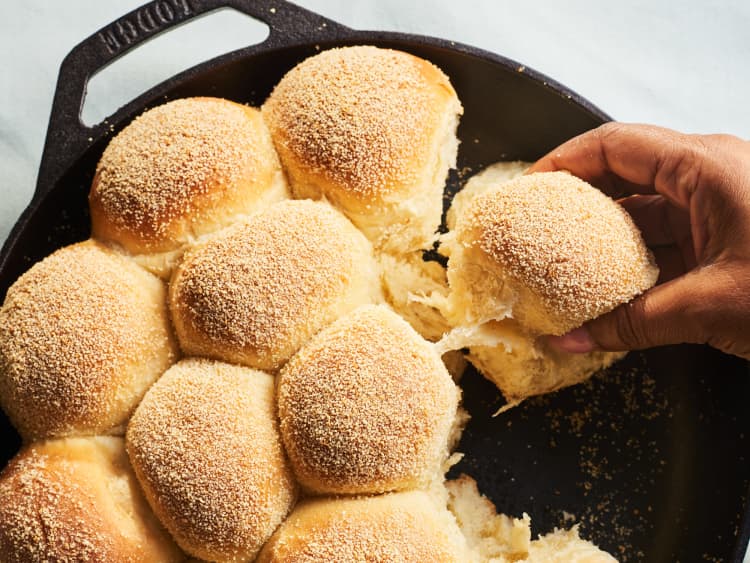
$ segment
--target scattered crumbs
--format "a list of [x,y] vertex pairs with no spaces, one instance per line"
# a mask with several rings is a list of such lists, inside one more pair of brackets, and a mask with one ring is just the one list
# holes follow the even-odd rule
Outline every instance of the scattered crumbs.
[[[578,467],[581,478],[575,485],[584,499],[574,515],[563,509],[558,517],[560,526],[580,522],[583,537],[602,545],[601,538],[617,538],[619,543],[615,553],[621,563],[641,561],[646,555],[633,545],[641,543],[638,539],[655,531],[651,519],[652,505],[646,505],[643,512],[634,506],[642,499],[653,493],[665,469],[666,461],[655,440],[651,439],[646,429],[635,429],[631,423],[634,418],[649,420],[672,418],[672,408],[663,390],[657,387],[657,380],[649,373],[642,354],[632,354],[639,359],[632,367],[616,365],[568,391],[574,396],[574,410],[555,407],[554,397],[544,396],[532,398],[528,402],[542,408],[550,431],[549,444],[552,449],[572,435],[580,444]],[[634,434],[626,439],[627,453],[612,460],[607,454],[612,454],[612,435],[626,430]],[[612,393],[620,395],[615,402],[623,407],[617,411],[611,411]],[[612,487],[613,482],[623,483],[621,487]]]
[[271,7],[269,10],[270,13],[274,14],[276,13],[276,9],[275,7]]

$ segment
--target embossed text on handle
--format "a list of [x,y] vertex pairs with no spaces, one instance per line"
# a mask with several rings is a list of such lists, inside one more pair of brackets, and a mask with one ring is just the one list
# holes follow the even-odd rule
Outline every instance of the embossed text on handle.
[[153,32],[173,22],[182,20],[193,14],[194,10],[191,0],[159,0],[137,10],[134,15],[124,17],[99,32],[98,36],[104,46],[110,54],[115,54],[125,47],[129,46],[142,36]]

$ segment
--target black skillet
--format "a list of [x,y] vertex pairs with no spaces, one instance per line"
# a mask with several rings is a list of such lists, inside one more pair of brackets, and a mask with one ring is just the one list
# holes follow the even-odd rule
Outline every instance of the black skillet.
[[[750,522],[745,512],[750,466],[745,456],[750,434],[750,380],[746,363],[703,347],[679,346],[633,355],[586,384],[528,402],[493,419],[492,415],[502,402],[495,388],[471,370],[462,381],[465,405],[473,417],[458,449],[466,454],[453,473],[469,472],[501,511],[516,515],[530,513],[535,533],[580,521],[582,534],[625,561],[742,561],[750,533]],[[282,75],[299,61],[325,48],[363,43],[404,50],[433,61],[449,75],[466,110],[458,133],[462,141],[457,172],[451,175],[451,191],[456,191],[469,173],[498,160],[535,159],[564,140],[607,121],[609,117],[577,94],[532,70],[497,55],[449,41],[405,34],[353,30],[281,0],[158,0],[129,13],[76,46],[62,63],[34,199],[16,223],[0,254],[0,299],[18,276],[54,249],[88,237],[87,195],[95,164],[109,139],[139,113],[168,99],[197,95],[219,96],[259,106]],[[191,18],[222,7],[231,7],[269,24],[270,36],[264,43],[223,55],[171,78],[124,106],[103,123],[89,129],[78,119],[88,78],[132,47]],[[0,468],[17,450],[21,441],[6,419],[0,414]]]

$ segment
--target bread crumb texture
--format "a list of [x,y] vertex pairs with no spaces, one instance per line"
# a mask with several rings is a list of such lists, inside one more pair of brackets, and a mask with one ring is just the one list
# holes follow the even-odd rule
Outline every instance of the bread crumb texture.
[[459,243],[467,247],[477,247],[517,284],[528,288],[539,300],[548,318],[547,322],[536,319],[531,330],[560,334],[613,309],[654,284],[658,273],[651,254],[645,245],[639,231],[625,210],[610,198],[580,179],[564,172],[551,172],[521,176],[475,198],[457,227]]
[[465,541],[448,510],[433,501],[426,493],[416,491],[365,498],[308,500],[297,508],[271,539],[258,558],[258,563],[326,563],[334,561],[352,562],[465,563],[472,561],[466,549]]
[[173,250],[213,221],[218,209],[225,205],[237,212],[249,212],[252,204],[271,184],[280,170],[280,163],[259,110],[218,98],[187,98],[172,101],[146,111],[127,126],[109,143],[98,164],[90,196],[94,236],[117,242],[132,252]]
[[26,440],[44,437],[114,432],[123,424],[147,389],[175,359],[176,347],[172,338],[165,302],[166,292],[161,281],[133,263],[100,245],[90,241],[62,248],[35,265],[15,282],[8,292],[0,314],[0,403]]
[[448,454],[448,438],[456,414],[459,392],[437,354],[406,322],[384,306],[366,306],[341,319],[312,339],[281,371],[278,398],[282,434],[296,473],[302,484],[315,493],[375,493],[427,485],[431,480],[442,479],[442,465]]
[[340,316],[362,304],[380,300],[380,283],[369,243],[344,216],[325,203],[304,200],[278,203],[247,221],[225,230],[190,252],[175,273],[171,286],[171,310],[180,342],[186,353],[208,356],[261,369],[277,369],[313,334]]
[[164,562],[182,561],[183,555],[150,511],[138,488],[128,462],[122,438],[97,437],[63,439],[37,443],[22,450],[0,474],[0,560],[6,563],[22,563],[43,561],[107,563],[113,561],[136,563],[143,561]]
[[276,423],[273,377],[260,371],[201,359],[187,359],[173,366],[149,391],[131,420],[127,434],[127,448],[137,476],[153,509],[183,549],[194,556],[211,561],[248,561],[253,559],[260,548],[289,512],[296,498],[296,485],[283,450]]
[[446,75],[431,63],[403,52],[366,46],[329,49],[295,66],[280,82],[262,108],[285,167],[299,169],[302,174],[320,178],[346,191],[349,196],[369,200],[387,199],[394,190],[408,194],[418,183],[421,173],[431,159],[433,133],[439,129],[445,108],[455,102],[457,114],[461,111],[454,91]]

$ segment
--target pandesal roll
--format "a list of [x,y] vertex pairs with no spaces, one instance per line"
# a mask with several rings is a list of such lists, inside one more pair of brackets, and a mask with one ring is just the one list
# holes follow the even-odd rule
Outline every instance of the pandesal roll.
[[133,410],[150,385],[171,365],[178,353],[171,331],[163,282],[128,259],[92,240],[62,248],[32,267],[10,287],[0,312],[0,403],[14,425],[26,441],[56,436],[120,433]]
[[25,563],[34,561],[141,562],[175,562],[184,560],[184,556],[152,513],[140,490],[129,464],[122,438],[108,437],[70,438],[38,442],[21,450],[0,475],[0,560],[7,563]]
[[656,282],[658,269],[637,228],[626,211],[613,200],[584,181],[564,172],[528,174],[493,186],[482,185],[478,193],[455,218],[455,230],[443,240],[449,258],[447,274],[451,292],[441,307],[454,328],[437,346],[440,351],[469,347],[469,358],[486,376],[497,384],[511,404],[531,395],[548,392],[578,382],[621,357],[620,353],[597,352],[581,356],[556,352],[537,337],[545,334],[560,335],[627,302]]
[[431,246],[441,219],[444,186],[449,168],[455,165],[458,144],[456,130],[462,107],[448,77],[430,62],[404,52],[367,46],[355,46],[327,50],[307,59],[288,72],[277,85],[262,109],[295,198],[326,199],[343,211],[377,247],[403,252]]
[[177,334],[183,350],[188,354],[204,356],[261,369],[276,370],[321,328],[360,305],[381,300],[381,286],[370,243],[343,215],[325,203],[303,200],[282,202],[272,206],[248,220],[219,233],[188,253],[174,274],[170,288],[170,305]]
[[453,316],[465,320],[513,318],[532,333],[560,335],[628,301],[654,284],[659,271],[639,231],[626,211],[612,199],[582,180],[563,171],[520,176],[476,197],[457,220],[455,238],[447,272],[452,292]]
[[418,491],[362,498],[324,499],[306,500],[299,505],[262,550],[257,563],[316,563],[368,561],[410,563],[469,563],[477,560],[467,549],[465,541],[451,514],[426,493]]
[[219,98],[199,97],[175,100],[148,110],[134,120],[110,141],[97,166],[89,197],[93,237],[115,245],[134,257],[139,263],[165,278],[184,250],[202,236],[227,226],[272,203],[288,197],[287,185],[271,140],[259,110]]
[[201,359],[188,359],[177,363],[151,388],[131,419],[126,436],[128,452],[138,479],[154,511],[181,547],[189,554],[208,561],[252,561],[261,547],[290,511],[296,498],[296,485],[281,445],[275,415],[273,376],[252,369]]
[[409,325],[385,306],[365,306],[340,319],[314,337],[281,370],[278,385],[278,410],[282,437],[298,480],[308,491],[316,494],[373,493],[424,487],[442,478],[448,456],[449,441],[458,421],[456,417],[459,392],[437,354]]

